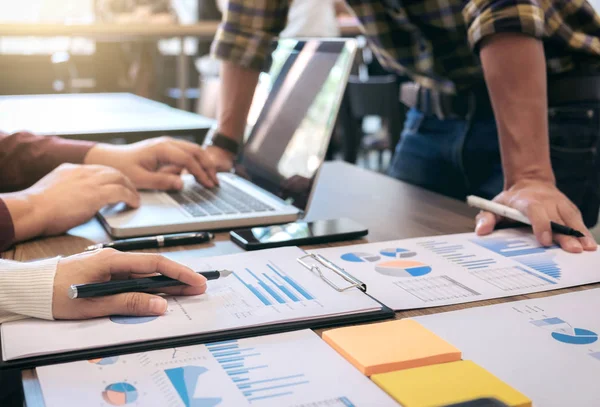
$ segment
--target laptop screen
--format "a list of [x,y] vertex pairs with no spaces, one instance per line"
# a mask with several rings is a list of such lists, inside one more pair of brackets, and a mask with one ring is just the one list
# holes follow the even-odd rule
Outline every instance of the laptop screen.
[[306,209],[316,176],[324,160],[354,57],[354,43],[350,41],[296,40],[287,39],[276,42],[270,72],[261,74],[248,120],[250,129],[237,167],[236,173],[302,210]]

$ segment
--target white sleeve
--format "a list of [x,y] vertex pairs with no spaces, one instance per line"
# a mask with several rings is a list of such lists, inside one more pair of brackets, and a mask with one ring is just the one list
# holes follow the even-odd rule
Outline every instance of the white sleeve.
[[4,260],[0,260],[0,324],[6,322],[27,317],[32,317],[53,320],[52,307],[54,280],[59,259],[61,258],[56,258],[27,263]]

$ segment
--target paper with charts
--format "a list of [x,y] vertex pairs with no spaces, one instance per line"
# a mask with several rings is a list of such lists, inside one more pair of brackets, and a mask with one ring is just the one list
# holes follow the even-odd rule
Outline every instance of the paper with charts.
[[231,269],[236,273],[226,278],[209,282],[207,294],[191,297],[169,297],[167,314],[160,317],[114,317],[85,321],[45,321],[31,319],[1,324],[3,356],[5,360],[84,349],[96,348],[163,338],[213,332],[262,325],[328,317],[380,310],[381,305],[357,289],[341,293],[328,286],[319,276],[300,265],[296,260],[306,252],[294,247],[208,258],[199,258],[187,265],[196,270]]
[[38,368],[37,372],[46,407],[91,406],[236,407],[244,406],[269,407],[297,406],[308,407],[398,406],[392,399],[339,355],[309,329],[289,333],[141,353]]
[[332,248],[310,251],[322,255],[366,283],[368,293],[394,310],[402,310],[438,306],[497,298],[586,284],[600,281],[600,251],[577,254],[569,254],[556,247],[545,248],[540,246],[533,235],[521,230],[503,230],[486,237],[479,237],[472,233],[411,239],[380,243]]
[[596,407],[600,405],[600,315],[600,288],[538,299],[528,300],[415,318],[421,324],[461,350],[465,359],[472,360],[530,398],[536,407]]

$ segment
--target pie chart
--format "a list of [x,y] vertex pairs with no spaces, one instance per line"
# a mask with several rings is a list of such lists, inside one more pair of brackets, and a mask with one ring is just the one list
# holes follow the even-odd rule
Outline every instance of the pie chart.
[[157,316],[141,317],[116,316],[111,316],[110,319],[113,323],[127,325],[142,324],[150,322],[158,318]]
[[578,328],[574,328],[574,333],[554,332],[552,333],[552,337],[556,340],[567,344],[584,345],[590,344],[596,342],[598,339],[598,335],[594,332],[584,329]]
[[431,272],[431,267],[420,262],[407,260],[394,260],[392,261],[385,262],[378,264],[375,268],[376,271],[384,275],[395,277],[416,277],[423,276]]
[[132,385],[128,383],[124,382],[119,382],[107,386],[102,394],[104,401],[114,406],[122,406],[136,401],[138,397],[138,393],[136,388]]
[[416,252],[409,250],[401,248],[387,248],[389,249],[384,249],[380,251],[380,254],[387,257],[398,258],[407,258],[412,257],[416,255]]
[[114,357],[100,358],[96,359],[92,359],[88,361],[89,363],[94,364],[101,366],[111,365],[117,362],[119,358],[116,356]]
[[357,253],[347,253],[341,256],[341,259],[350,262],[360,263],[363,262],[375,262],[379,260],[381,256],[370,254],[372,253],[355,252]]

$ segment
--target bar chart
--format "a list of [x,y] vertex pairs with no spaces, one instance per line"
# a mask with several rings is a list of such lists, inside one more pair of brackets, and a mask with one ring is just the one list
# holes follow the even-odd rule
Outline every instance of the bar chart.
[[316,299],[309,291],[274,264],[266,264],[262,270],[246,268],[243,272],[236,271],[234,275],[237,280],[245,286],[262,305],[267,306],[290,304],[306,301],[311,301]]
[[452,263],[460,266],[468,270],[476,270],[487,269],[496,265],[497,261],[484,253],[483,255],[475,253],[463,244],[457,243],[450,243],[446,241],[432,240],[428,241],[416,243],[420,246],[438,255]]
[[260,400],[275,399],[292,395],[302,386],[310,383],[303,373],[286,374],[282,375],[272,374],[270,370],[270,364],[261,362],[265,359],[260,351],[253,347],[245,347],[236,340],[231,340],[206,345],[208,350],[228,376],[250,403]]

